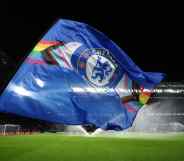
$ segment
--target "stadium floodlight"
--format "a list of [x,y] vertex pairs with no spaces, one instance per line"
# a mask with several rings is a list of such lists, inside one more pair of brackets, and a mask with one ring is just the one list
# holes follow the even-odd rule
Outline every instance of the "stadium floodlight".
[[14,124],[3,124],[5,125],[0,125],[0,133],[3,135],[15,134],[19,134],[20,130],[20,125]]

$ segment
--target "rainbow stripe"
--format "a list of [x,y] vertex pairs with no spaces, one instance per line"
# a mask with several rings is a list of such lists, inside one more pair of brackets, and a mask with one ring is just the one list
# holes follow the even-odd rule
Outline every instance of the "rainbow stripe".
[[38,51],[39,52],[44,50],[51,46],[56,45],[63,44],[61,42],[55,41],[50,41],[42,40],[34,47],[33,51]]
[[45,64],[45,62],[42,57],[42,52],[40,52],[52,46],[57,45],[61,45],[59,44],[63,45],[63,43],[56,41],[52,41],[42,40],[38,42],[38,43],[33,49],[29,56],[27,57],[26,62],[30,64]]
[[139,96],[139,102],[143,105],[147,103],[151,95],[151,90],[147,89],[146,89],[143,87],[140,88],[141,92]]

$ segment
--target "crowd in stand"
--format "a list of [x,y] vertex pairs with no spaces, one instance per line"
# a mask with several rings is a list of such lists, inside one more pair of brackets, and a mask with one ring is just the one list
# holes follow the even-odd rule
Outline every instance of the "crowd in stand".
[[36,133],[40,133],[48,130],[53,124],[45,121],[39,120],[23,117],[18,116],[13,114],[10,114],[0,113],[0,126],[3,126],[7,125],[7,127],[14,125],[15,126],[19,126],[19,129],[17,130],[0,130],[0,135],[30,135]]

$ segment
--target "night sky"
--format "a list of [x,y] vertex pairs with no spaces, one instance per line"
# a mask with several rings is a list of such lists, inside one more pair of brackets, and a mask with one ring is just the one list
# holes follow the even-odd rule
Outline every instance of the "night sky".
[[[144,13],[140,14],[136,13],[132,14],[129,13],[120,15],[118,14],[107,13],[103,15],[89,15],[83,14],[74,16],[72,15],[59,15],[55,16],[47,15],[28,16],[24,15],[20,16],[6,15],[0,15],[0,49],[4,51],[13,61],[16,65],[17,68],[29,53],[34,46],[54,23],[60,18],[70,19],[87,23],[91,25],[104,33],[116,43],[132,58],[135,63],[145,71],[151,71],[167,73],[166,81],[180,81],[184,80],[183,41],[183,30],[184,26],[182,23],[183,18],[180,13],[164,12],[162,14],[155,12],[153,13]],[[12,69],[12,73],[14,73],[16,69]]]

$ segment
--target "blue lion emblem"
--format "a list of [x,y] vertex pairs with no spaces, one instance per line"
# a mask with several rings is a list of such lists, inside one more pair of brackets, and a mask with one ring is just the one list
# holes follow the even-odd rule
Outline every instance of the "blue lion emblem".
[[112,69],[109,63],[110,62],[105,61],[103,64],[101,61],[101,57],[98,56],[97,63],[96,61],[96,66],[94,67],[92,71],[92,75],[91,77],[92,79],[96,79],[99,78],[98,81],[99,82],[101,83],[105,78],[106,80],[107,75],[108,77],[109,75],[112,71]]

